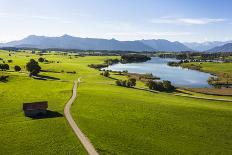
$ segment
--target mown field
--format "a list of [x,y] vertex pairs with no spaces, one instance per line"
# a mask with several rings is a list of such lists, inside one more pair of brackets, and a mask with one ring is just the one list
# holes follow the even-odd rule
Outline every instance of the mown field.
[[[86,154],[83,148],[74,135],[71,129],[63,117],[50,118],[35,120],[24,117],[22,109],[22,103],[41,100],[49,100],[49,110],[55,111],[63,114],[64,105],[71,95],[72,81],[81,76],[81,83],[78,89],[78,98],[73,105],[71,110],[76,122],[91,141],[100,154],[232,154],[232,135],[231,131],[232,127],[232,102],[212,101],[176,96],[165,93],[153,93],[136,89],[120,87],[115,85],[115,79],[127,78],[112,74],[110,79],[99,75],[99,71],[87,67],[88,64],[93,64],[101,63],[109,57],[79,57],[63,55],[54,55],[55,53],[43,57],[52,61],[60,61],[60,63],[40,63],[42,69],[54,72],[42,72],[43,75],[59,78],[61,80],[36,80],[28,77],[24,67],[31,57],[37,59],[41,56],[27,53],[19,53],[9,56],[7,52],[0,51],[0,58],[8,59],[12,59],[11,68],[16,64],[21,66],[23,70],[21,73],[9,72],[10,77],[7,83],[0,83],[0,112],[1,118],[0,131],[1,133],[0,154]],[[75,70],[76,74],[67,73]],[[138,86],[144,86],[140,82]]]

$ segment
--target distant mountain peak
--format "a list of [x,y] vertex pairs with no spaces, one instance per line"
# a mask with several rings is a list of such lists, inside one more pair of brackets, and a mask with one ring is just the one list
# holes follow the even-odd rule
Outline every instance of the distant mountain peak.
[[198,51],[205,51],[209,50],[218,46],[220,46],[224,45],[228,43],[232,43],[232,41],[223,41],[225,42],[221,41],[211,41],[213,42],[208,41],[206,42],[199,43],[195,42],[187,42],[183,43],[183,44],[192,49]]
[[82,38],[76,37],[66,34],[63,35],[59,37],[53,37],[41,36],[31,35],[21,40],[9,42],[0,46],[9,47],[22,47],[39,48],[43,49],[50,48],[74,49],[85,50],[108,50],[131,51],[135,51],[139,52],[144,51],[168,51],[173,52],[186,51],[190,51],[192,50],[179,42],[171,42],[167,40],[163,39],[140,40],[132,41],[119,41],[113,38],[111,39],[86,38]]
[[62,38],[66,38],[73,37],[73,36],[66,34],[65,34],[60,37]]
[[221,46],[218,46],[208,50],[207,52],[232,52],[232,43],[228,43]]

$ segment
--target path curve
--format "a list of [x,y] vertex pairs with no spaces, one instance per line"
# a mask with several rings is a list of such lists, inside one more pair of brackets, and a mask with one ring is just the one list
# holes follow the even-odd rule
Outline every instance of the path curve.
[[73,92],[72,96],[65,106],[64,111],[65,118],[66,118],[71,127],[78,138],[88,153],[90,155],[98,155],[98,154],[94,147],[89,140],[80,129],[77,125],[72,117],[71,112],[70,114],[70,109],[73,102],[75,101],[77,94],[76,89],[77,91],[77,87],[80,82],[80,78],[79,77],[78,81],[74,81]]

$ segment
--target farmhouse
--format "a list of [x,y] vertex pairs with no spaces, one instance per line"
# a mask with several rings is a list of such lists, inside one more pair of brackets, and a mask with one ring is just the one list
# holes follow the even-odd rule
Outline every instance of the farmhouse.
[[41,115],[45,115],[47,113],[48,103],[47,101],[42,101],[44,102],[37,102],[27,103],[23,103],[23,109],[26,117],[27,116],[32,116],[32,117]]

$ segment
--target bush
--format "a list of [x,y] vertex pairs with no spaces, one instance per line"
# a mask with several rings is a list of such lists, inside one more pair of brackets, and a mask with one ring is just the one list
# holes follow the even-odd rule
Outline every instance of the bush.
[[41,57],[37,60],[40,62],[44,62],[45,60],[45,59]]
[[136,79],[132,78],[128,80],[116,80],[116,82],[115,82],[117,86],[129,87],[133,87],[136,86]]
[[15,67],[14,65],[14,70],[18,72],[21,71],[21,67],[17,65]]

